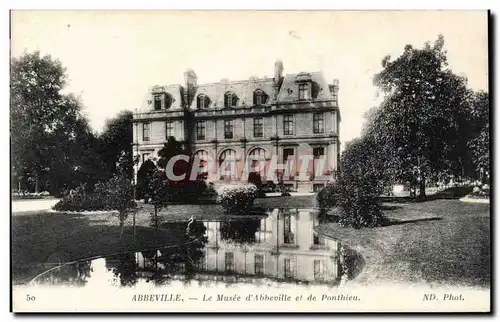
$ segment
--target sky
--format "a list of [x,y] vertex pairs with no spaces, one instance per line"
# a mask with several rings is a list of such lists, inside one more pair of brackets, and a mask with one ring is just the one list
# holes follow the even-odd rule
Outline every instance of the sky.
[[487,11],[236,11],[13,11],[11,15],[11,55],[15,57],[37,50],[59,60],[67,69],[69,83],[66,91],[80,96],[84,106],[84,111],[94,131],[102,131],[106,119],[114,117],[120,110],[137,110],[144,100],[148,89],[151,85],[183,84],[183,74],[189,67],[197,73],[199,83],[217,82],[225,78],[232,80],[244,80],[252,76],[273,76],[274,62],[278,59],[283,61],[285,75],[304,71],[323,71],[328,81],[339,80],[339,106],[342,117],[340,128],[340,141],[346,142],[360,135],[366,111],[379,103],[381,97],[373,83],[373,76],[381,70],[381,61],[386,55],[399,56],[407,43],[419,48],[443,34],[450,67],[454,72],[467,76],[470,89],[488,90],[488,52]]

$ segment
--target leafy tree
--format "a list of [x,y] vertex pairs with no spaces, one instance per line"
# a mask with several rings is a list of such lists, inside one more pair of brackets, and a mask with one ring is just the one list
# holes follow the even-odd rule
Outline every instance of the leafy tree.
[[151,202],[154,206],[154,210],[155,234],[157,234],[158,224],[158,213],[162,208],[167,206],[168,198],[168,179],[166,173],[162,169],[157,169],[154,173],[150,182],[149,183],[149,189],[151,193]]
[[102,196],[106,198],[106,204],[109,209],[117,210],[121,230],[120,237],[123,237],[124,224],[129,214],[133,213],[136,209],[136,204],[133,198],[133,188],[131,180],[124,175],[120,175],[116,175],[104,183],[97,184],[95,194]]
[[392,62],[388,55],[382,62],[383,70],[375,76],[374,83],[385,95],[382,104],[370,113],[366,132],[379,146],[386,160],[385,167],[390,168],[393,179],[408,181],[412,184],[418,184],[420,189],[420,197],[425,198],[425,188],[427,179],[435,180],[444,174],[458,176],[468,170],[470,158],[466,144],[469,134],[468,127],[468,102],[471,92],[466,88],[466,78],[454,74],[448,67],[443,37],[439,36],[433,45],[427,42],[421,50],[406,44],[403,54]]
[[91,191],[97,182],[109,179],[97,149],[98,144],[97,137],[91,130],[87,120],[81,114],[81,104],[77,98],[71,95],[63,97],[62,103],[67,107],[66,112],[61,121],[61,125],[56,128],[51,136],[51,141],[46,143],[50,148],[51,152],[51,158],[48,163],[47,179],[50,183],[49,191],[56,195],[60,194],[61,189],[73,189],[85,182],[87,191]]
[[137,176],[137,184],[138,192],[137,198],[144,198],[146,203],[151,196],[150,183],[157,168],[153,161],[148,159],[142,163],[138,171]]
[[132,180],[133,174],[133,162],[131,141],[133,143],[133,132],[132,125],[133,113],[129,111],[121,111],[115,118],[107,120],[104,131],[99,136],[99,153],[110,176],[117,172],[117,164],[120,158],[126,158],[128,166],[126,176]]
[[47,55],[42,57],[39,52],[25,54],[18,58],[11,58],[11,75],[10,82],[11,88],[10,103],[11,121],[10,126],[12,171],[15,177],[24,177],[23,181],[37,191],[42,187],[56,194],[64,187],[68,189],[75,188],[83,182],[89,182],[90,187],[101,178],[102,168],[95,150],[96,145],[95,136],[90,129],[87,121],[81,112],[82,106],[78,98],[71,95],[63,95],[61,92],[66,84],[67,78],[63,67],[60,62]]
[[183,143],[179,141],[178,141],[173,137],[169,137],[167,141],[162,149],[158,151],[158,155],[162,158],[167,162],[173,157],[178,155],[185,154],[189,154],[187,150],[183,147]]
[[41,57],[39,51],[31,54],[25,54],[19,58],[11,58],[10,90],[11,122],[10,132],[11,136],[12,162],[17,174],[32,176],[35,181],[35,191],[39,190],[39,177],[47,168],[51,158],[48,141],[50,140],[50,135],[60,123],[58,122],[65,113],[64,106],[60,105],[62,97],[60,92],[66,83],[65,71],[60,62],[48,56]]
[[194,166],[195,159],[189,150],[183,146],[182,142],[177,141],[174,137],[170,137],[158,154],[160,158],[157,165],[164,170],[171,158],[180,155],[184,155],[188,157],[190,161],[180,160],[176,161],[172,168],[167,171],[172,171],[174,175],[178,176],[185,175],[184,179],[179,181],[171,180],[168,181],[168,195],[171,200],[195,201],[202,194],[208,189],[205,181],[207,174],[199,173],[195,179],[191,181],[191,173]]
[[473,136],[468,145],[471,150],[476,170],[483,174],[485,179],[488,180],[490,169],[490,134],[489,121],[490,123],[489,114],[489,95],[485,92],[476,92],[471,99],[471,125],[473,133]]
[[383,224],[383,219],[379,197],[382,192],[383,186],[384,170],[377,155],[377,144],[373,141],[367,138],[361,138],[350,141],[342,155],[338,180],[335,184],[335,189],[331,189],[332,195],[338,199],[334,203],[339,207],[340,215],[339,223],[341,226],[358,228],[379,226]]

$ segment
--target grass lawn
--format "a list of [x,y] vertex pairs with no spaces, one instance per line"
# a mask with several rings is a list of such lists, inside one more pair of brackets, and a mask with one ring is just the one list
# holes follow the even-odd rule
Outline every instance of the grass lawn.
[[318,233],[346,242],[360,257],[358,269],[360,273],[352,282],[364,285],[392,282],[413,283],[425,283],[433,285],[476,286],[486,287],[490,285],[490,222],[489,205],[464,203],[458,200],[446,200],[443,199],[417,203],[385,204],[385,214],[393,223],[385,227],[359,229],[341,228],[335,223],[326,223],[315,228]]

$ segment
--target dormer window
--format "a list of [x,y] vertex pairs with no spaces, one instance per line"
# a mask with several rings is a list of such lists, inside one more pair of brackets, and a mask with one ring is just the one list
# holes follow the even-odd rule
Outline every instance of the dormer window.
[[209,107],[210,101],[209,97],[204,94],[199,94],[197,98],[197,108],[200,109],[204,109]]
[[154,97],[154,110],[157,110],[168,109],[171,107],[173,100],[171,96],[167,93],[163,93],[159,94],[155,94]]
[[299,94],[299,98],[300,100],[304,100],[308,99],[309,95],[308,90],[308,84],[304,83],[302,83],[298,85]]
[[238,99],[236,95],[234,93],[230,92],[226,93],[224,98],[225,98],[224,106],[227,107],[235,107],[237,103]]
[[261,105],[265,104],[267,97],[266,93],[259,89],[254,92],[254,96],[253,101],[254,101],[254,105]]
[[154,98],[154,110],[161,110],[162,106],[162,100],[161,95],[155,95]]

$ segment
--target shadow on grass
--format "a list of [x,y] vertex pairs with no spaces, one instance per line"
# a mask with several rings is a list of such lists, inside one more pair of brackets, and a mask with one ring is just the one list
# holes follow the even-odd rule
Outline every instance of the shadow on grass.
[[[435,217],[415,219],[404,220],[391,218],[389,217],[384,217],[384,221],[380,227],[385,227],[399,225],[415,223],[442,220],[442,217]],[[319,224],[335,223],[339,222],[341,217],[339,215],[331,214],[322,214],[320,213],[318,217],[319,221]]]
[[390,211],[399,209],[403,208],[403,206],[389,205],[382,205],[382,210]]
[[427,202],[442,199],[459,199],[469,194],[473,191],[473,187],[451,187],[453,188],[448,188],[435,194],[426,196],[425,198],[421,198],[417,196],[415,197],[407,197],[409,196],[401,197],[389,197],[385,196],[380,198],[381,201],[387,203],[414,203]]
[[430,218],[426,218],[407,220],[402,220],[396,219],[386,218],[386,220],[382,226],[385,227],[397,225],[401,225],[406,224],[423,222],[432,221],[442,220],[442,218],[440,217],[432,217]]

